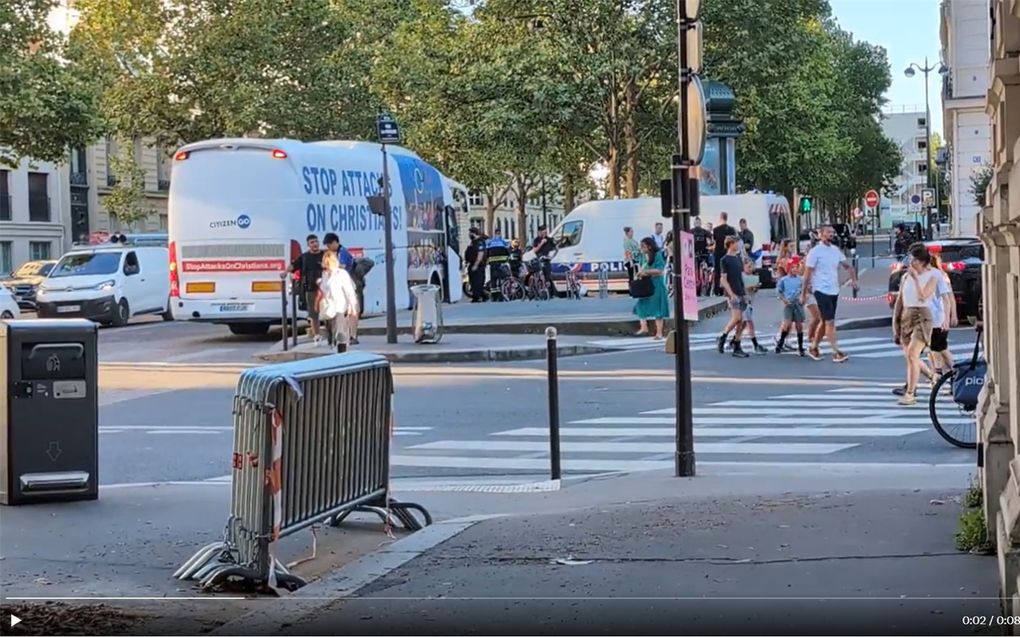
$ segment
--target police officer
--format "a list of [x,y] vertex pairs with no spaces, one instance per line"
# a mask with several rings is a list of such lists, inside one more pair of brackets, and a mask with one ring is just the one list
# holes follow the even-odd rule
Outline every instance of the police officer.
[[489,265],[490,273],[490,280],[494,289],[498,289],[499,282],[505,277],[501,266],[509,262],[511,254],[509,245],[502,236],[500,228],[496,228],[492,237],[487,241],[486,248],[486,259]]
[[484,302],[484,295],[485,273],[484,266],[486,254],[486,242],[480,230],[473,226],[469,231],[469,244],[465,251],[465,261],[467,265],[472,303]]

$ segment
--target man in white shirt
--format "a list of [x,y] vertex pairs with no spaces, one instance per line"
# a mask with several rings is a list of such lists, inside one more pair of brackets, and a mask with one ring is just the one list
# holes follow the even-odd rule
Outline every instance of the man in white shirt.
[[655,231],[652,237],[658,249],[661,250],[664,248],[665,242],[665,237],[663,233],[663,223],[657,222],[654,227]]
[[845,362],[849,358],[847,354],[839,349],[836,332],[835,319],[840,288],[839,281],[839,268],[842,267],[849,271],[853,289],[858,287],[856,273],[841,250],[832,243],[835,233],[831,224],[821,228],[820,243],[810,250],[806,259],[806,269],[801,296],[801,303],[806,303],[809,290],[813,291],[823,323],[823,328],[813,335],[811,345],[806,353],[814,360],[821,360],[820,346],[821,334],[824,330],[833,353],[833,362]]

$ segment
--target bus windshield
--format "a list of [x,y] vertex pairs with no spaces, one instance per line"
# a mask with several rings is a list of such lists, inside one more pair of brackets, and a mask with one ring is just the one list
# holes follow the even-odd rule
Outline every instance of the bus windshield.
[[65,255],[52,270],[49,277],[53,278],[69,276],[113,274],[118,270],[122,252],[97,252],[95,253],[79,253]]

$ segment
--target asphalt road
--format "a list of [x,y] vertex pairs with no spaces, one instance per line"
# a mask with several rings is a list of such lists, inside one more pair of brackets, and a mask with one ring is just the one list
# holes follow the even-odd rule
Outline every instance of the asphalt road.
[[[936,436],[929,423],[925,406],[898,408],[889,392],[902,378],[902,361],[885,328],[845,333],[842,346],[852,355],[849,363],[816,362],[789,354],[757,356],[742,360],[716,353],[711,340],[723,318],[699,324],[692,337],[692,367],[698,462],[765,469],[776,463],[796,463],[808,471],[822,470],[825,463],[932,464],[973,464],[973,452],[953,448]],[[226,480],[231,448],[231,398],[238,371],[272,340],[234,337],[221,327],[181,323],[156,323],[102,331],[101,483]],[[548,419],[545,361],[395,367],[397,430],[393,448],[393,477],[447,478],[453,476],[541,476],[547,471]],[[560,360],[560,411],[564,469],[570,475],[669,467],[672,461],[673,358],[656,349],[642,349]],[[953,334],[955,343],[973,343],[973,332],[962,328]]]

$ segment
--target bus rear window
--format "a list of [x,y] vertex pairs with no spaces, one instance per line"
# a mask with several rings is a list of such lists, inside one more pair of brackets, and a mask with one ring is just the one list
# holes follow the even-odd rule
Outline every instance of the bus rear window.
[[262,199],[268,196],[287,198],[295,196],[300,181],[291,162],[273,158],[269,151],[261,149],[247,149],[231,150],[210,149],[192,152],[186,160],[175,162],[172,182],[173,193],[179,196],[194,197],[204,200],[239,200]]

